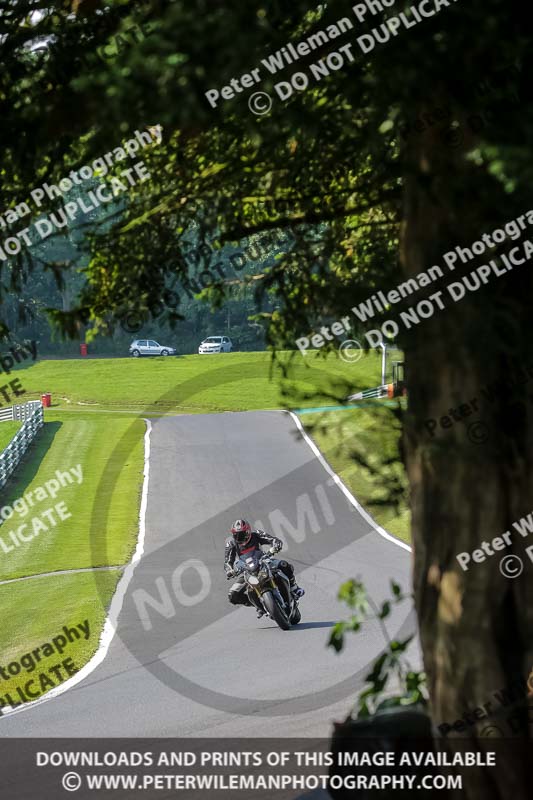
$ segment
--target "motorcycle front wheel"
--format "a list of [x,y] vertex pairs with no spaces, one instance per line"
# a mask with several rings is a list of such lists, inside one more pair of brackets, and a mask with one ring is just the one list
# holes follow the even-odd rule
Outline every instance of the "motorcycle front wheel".
[[291,625],[295,625],[299,623],[301,620],[301,613],[298,607],[296,607],[290,618],[290,621]]
[[291,626],[289,621],[284,611],[280,608],[273,595],[272,592],[268,591],[263,594],[261,599],[265,608],[270,616],[282,630],[289,630]]

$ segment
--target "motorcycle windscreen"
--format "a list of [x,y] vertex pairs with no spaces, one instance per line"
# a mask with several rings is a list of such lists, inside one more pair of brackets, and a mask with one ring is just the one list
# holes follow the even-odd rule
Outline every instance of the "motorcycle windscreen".
[[246,550],[242,550],[239,560],[248,572],[255,572],[258,570],[260,561],[264,554],[263,551],[254,546]]

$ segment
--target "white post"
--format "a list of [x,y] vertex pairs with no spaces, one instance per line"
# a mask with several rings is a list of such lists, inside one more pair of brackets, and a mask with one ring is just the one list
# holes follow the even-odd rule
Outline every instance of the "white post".
[[381,385],[385,385],[386,371],[386,351],[387,345],[380,341],[380,345],[382,349],[382,368]]

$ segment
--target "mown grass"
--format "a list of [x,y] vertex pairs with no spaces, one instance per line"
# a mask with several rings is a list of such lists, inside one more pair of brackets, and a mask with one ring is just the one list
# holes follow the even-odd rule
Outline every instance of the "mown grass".
[[0,424],[0,452],[4,450],[10,442],[20,428],[21,423],[17,421],[2,421]]
[[335,402],[351,393],[380,383],[380,357],[374,350],[366,354],[354,365],[346,363],[335,353],[330,353],[326,359],[316,351],[304,357],[297,353],[280,353],[278,364],[272,365],[271,355],[267,352],[218,354],[209,356],[194,355],[177,357],[38,361],[24,370],[23,382],[27,399],[35,399],[50,391],[54,408],[77,408],[84,403],[93,408],[115,408],[182,413],[201,413],[309,406]]
[[410,542],[410,511],[408,505],[407,479],[399,455],[399,423],[392,412],[393,404],[377,403],[363,403],[356,409],[314,414],[302,414],[301,419],[304,426],[331,465],[357,499],[379,524],[389,532],[406,542]]
[[[93,573],[85,573],[47,577],[0,586],[0,606],[3,612],[3,623],[0,629],[0,666],[6,667],[11,661],[20,661],[21,657],[62,633],[63,626],[73,627],[88,620],[90,633],[89,639],[81,638],[66,646],[62,655],[55,654],[42,659],[32,673],[23,669],[18,676],[10,676],[8,680],[0,680],[0,707],[5,693],[10,693],[13,701],[21,701],[15,690],[18,685],[23,690],[26,682],[45,671],[57,686],[68,677],[65,670],[61,668],[62,681],[47,672],[49,668],[60,664],[65,658],[71,658],[78,670],[86,663],[97,649],[109,602],[121,572],[98,572],[98,587]],[[34,693],[40,688],[37,680],[31,688]]]
[[[33,506],[26,502],[26,509],[17,503],[18,509],[0,525],[0,540],[14,549],[7,553],[0,546],[0,580],[59,570],[123,564],[130,558],[138,528],[138,512],[143,463],[143,437],[145,426],[143,421],[120,418],[114,415],[80,415],[59,420],[47,412],[45,426],[23,466],[9,486],[0,493],[2,507],[10,506],[15,499],[26,496],[55,478],[57,470],[64,473],[80,464],[83,475],[82,483],[74,482],[58,489],[50,488],[57,495],[38,501],[32,496]],[[30,537],[33,531],[31,521],[37,517],[48,527],[27,542],[15,546],[9,532],[16,531],[25,523],[24,536]],[[47,518],[42,513],[64,502],[71,517],[62,522],[56,510]],[[131,448],[130,456],[125,460],[125,454]]]
[[[11,517],[0,524],[0,538],[13,545],[8,533],[25,522],[29,527],[23,532],[28,538],[32,532],[32,520],[38,516],[49,528],[7,553],[0,547],[0,580],[82,568],[122,565],[129,561],[137,542],[139,505],[144,457],[143,438],[146,426],[143,420],[117,414],[54,414],[47,410],[45,426],[15,477],[0,495],[3,508],[31,492],[34,505],[26,510],[19,504]],[[89,618],[91,633],[89,640],[81,639],[68,646],[63,658],[70,657],[80,669],[96,650],[109,605],[121,572],[115,571],[60,574],[0,585],[0,600],[5,620],[0,633],[0,667],[58,635],[64,625],[74,625]],[[78,465],[82,467],[83,480],[59,488],[55,497],[36,501],[35,490],[56,478],[56,469],[65,472]],[[59,502],[64,502],[71,516],[63,522],[53,513],[54,524],[42,514]],[[21,683],[23,673],[6,683],[0,680],[0,696]],[[43,664],[47,668],[61,662],[62,657],[48,657]]]

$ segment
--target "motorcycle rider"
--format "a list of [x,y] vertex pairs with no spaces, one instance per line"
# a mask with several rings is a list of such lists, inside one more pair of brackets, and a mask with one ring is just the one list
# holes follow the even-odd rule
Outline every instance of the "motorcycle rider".
[[[283,547],[283,542],[276,537],[270,535],[261,530],[253,530],[248,522],[243,519],[237,519],[231,528],[231,536],[226,539],[225,545],[224,568],[228,577],[238,576],[236,581],[232,585],[227,596],[231,604],[252,605],[245,590],[244,576],[239,574],[240,570],[234,570],[235,563],[243,555],[254,550],[259,549],[261,544],[268,545],[278,553]],[[284,573],[289,579],[291,592],[295,598],[300,598],[305,594],[305,590],[298,586],[295,579],[293,566],[288,562],[284,560],[273,559],[274,566]],[[264,616],[264,612],[256,603],[258,617]]]

